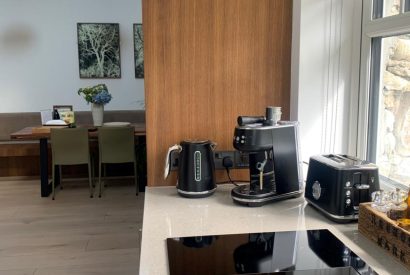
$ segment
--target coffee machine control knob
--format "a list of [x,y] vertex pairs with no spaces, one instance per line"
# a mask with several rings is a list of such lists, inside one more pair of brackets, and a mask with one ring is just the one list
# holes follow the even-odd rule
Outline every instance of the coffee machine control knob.
[[234,136],[234,143],[241,144],[245,144],[246,142],[246,136],[242,135],[243,136]]

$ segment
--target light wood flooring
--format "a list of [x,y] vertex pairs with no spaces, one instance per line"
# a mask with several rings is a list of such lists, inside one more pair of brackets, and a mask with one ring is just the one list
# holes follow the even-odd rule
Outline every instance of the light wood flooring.
[[135,196],[134,187],[131,180],[112,180],[108,181],[102,198],[98,198],[96,190],[94,198],[89,198],[87,181],[80,181],[64,182],[64,190],[58,190],[55,201],[50,198],[41,198],[39,194],[40,190],[38,180],[0,181],[0,274],[15,275],[27,274],[33,275],[100,274],[138,274],[144,193]]

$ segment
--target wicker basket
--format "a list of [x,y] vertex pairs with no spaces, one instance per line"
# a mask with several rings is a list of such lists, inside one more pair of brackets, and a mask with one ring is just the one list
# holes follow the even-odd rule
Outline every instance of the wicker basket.
[[410,269],[410,232],[397,226],[396,222],[390,219],[383,213],[377,211],[372,208],[370,203],[360,204],[358,227],[360,233],[361,233],[374,242],[379,246],[409,269]]

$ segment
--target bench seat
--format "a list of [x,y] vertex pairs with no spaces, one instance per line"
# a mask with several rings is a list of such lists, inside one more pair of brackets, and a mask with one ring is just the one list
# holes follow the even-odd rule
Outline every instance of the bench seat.
[[0,144],[0,157],[13,157],[34,156],[39,156],[39,142],[37,141],[1,141]]

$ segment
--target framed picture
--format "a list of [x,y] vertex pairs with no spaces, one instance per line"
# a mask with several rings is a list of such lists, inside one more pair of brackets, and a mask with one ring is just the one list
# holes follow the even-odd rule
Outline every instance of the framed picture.
[[134,52],[135,72],[135,77],[138,78],[144,78],[144,41],[142,24],[133,24],[134,47]]
[[57,110],[60,119],[64,121],[68,124],[71,124],[75,122],[74,114],[72,105],[53,105],[53,113],[54,115],[54,111]]
[[53,105],[53,110],[57,110],[58,112],[65,111],[73,111],[73,106],[71,105]]
[[80,78],[121,78],[120,59],[119,23],[77,23],[78,48],[79,64],[79,70]]

